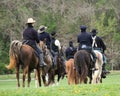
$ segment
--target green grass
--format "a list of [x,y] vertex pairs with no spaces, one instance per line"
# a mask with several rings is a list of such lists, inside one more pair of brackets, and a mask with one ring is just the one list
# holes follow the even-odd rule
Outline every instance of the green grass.
[[[9,76],[5,75],[0,75],[0,96],[120,96],[119,93],[120,95],[120,71],[115,71],[117,72],[112,72],[108,75],[106,79],[103,79],[103,83],[101,84],[94,85],[88,84],[70,85],[67,84],[67,80],[65,77],[65,79],[60,81],[60,85],[51,87],[53,86],[45,87],[43,86],[39,88],[35,88],[34,81],[35,80],[32,80],[30,88],[24,87],[26,88],[17,88],[16,83],[16,79],[12,77],[16,76],[14,75],[10,76],[10,74],[8,79],[7,77]],[[13,80],[10,79],[12,78]],[[21,82],[22,84],[22,81]]]

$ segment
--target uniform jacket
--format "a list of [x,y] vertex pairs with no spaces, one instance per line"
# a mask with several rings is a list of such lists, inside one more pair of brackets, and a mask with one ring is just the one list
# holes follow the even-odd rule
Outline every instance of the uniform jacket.
[[66,60],[68,60],[75,57],[74,56],[74,55],[77,50],[75,47],[68,47],[65,52]]
[[83,45],[83,44],[87,46],[90,46],[91,48],[92,44],[92,39],[91,35],[87,32],[81,32],[81,34],[79,34],[77,38],[77,42],[79,43],[79,46]]
[[45,32],[41,32],[43,33],[39,33],[39,39],[40,41],[44,41],[46,38],[46,44],[49,49],[50,49],[51,38],[50,37],[49,33]]
[[100,48],[104,51],[103,52],[106,50],[106,46],[103,41],[100,37],[96,36],[95,42],[97,45],[96,47],[94,44],[94,48]]
[[55,45],[55,40],[57,39],[53,38],[51,40],[51,50],[55,52],[58,52],[59,50],[58,46]]
[[29,26],[24,30],[23,35],[23,40],[26,40],[28,45],[36,45],[36,43],[39,43],[38,34],[36,30],[34,30],[33,26]]

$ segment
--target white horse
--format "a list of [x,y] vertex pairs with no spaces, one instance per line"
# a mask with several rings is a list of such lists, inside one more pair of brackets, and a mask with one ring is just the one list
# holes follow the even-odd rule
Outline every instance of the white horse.
[[92,73],[92,83],[91,81],[92,84],[101,83],[101,81],[102,77],[101,79],[102,69],[103,61],[103,57],[102,53],[97,50],[94,50],[95,53],[97,57],[95,65],[96,70]]

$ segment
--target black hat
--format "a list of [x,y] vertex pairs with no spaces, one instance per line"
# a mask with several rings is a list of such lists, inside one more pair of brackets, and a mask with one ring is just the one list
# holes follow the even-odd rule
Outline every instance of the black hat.
[[98,33],[97,30],[98,29],[92,29],[91,33],[92,35],[96,35]]
[[51,33],[51,36],[55,36],[56,34],[56,32],[55,31]]
[[81,29],[85,29],[88,28],[84,25],[81,25],[80,28]]
[[69,46],[73,46],[73,41],[69,41]]

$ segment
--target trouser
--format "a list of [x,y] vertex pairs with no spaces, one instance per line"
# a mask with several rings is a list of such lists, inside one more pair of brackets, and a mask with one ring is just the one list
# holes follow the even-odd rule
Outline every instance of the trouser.
[[39,65],[42,67],[44,64],[43,53],[39,46],[37,44],[35,45],[31,45],[32,48],[37,52],[39,59]]
[[106,71],[105,65],[106,66],[107,59],[104,53],[103,56],[103,63],[102,70],[105,71]]
[[54,52],[53,55],[54,53],[53,58],[53,62],[54,66],[57,66],[57,60],[58,52]]
[[92,57],[91,61],[92,59],[91,67],[94,68],[95,68],[95,63],[97,58],[95,53],[92,49],[91,52]]

